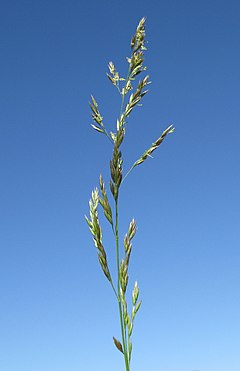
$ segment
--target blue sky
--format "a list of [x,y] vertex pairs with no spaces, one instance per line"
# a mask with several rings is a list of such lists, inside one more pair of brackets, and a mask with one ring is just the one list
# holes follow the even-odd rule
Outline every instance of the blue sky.
[[[96,97],[108,127],[113,130],[119,108],[119,96],[106,77],[107,63],[112,60],[123,75],[127,67],[125,57],[129,55],[129,42],[141,17],[146,16],[148,48],[146,62],[152,83],[143,105],[132,114],[123,151],[126,170],[171,122],[177,129],[154,154],[154,158],[137,168],[122,187],[120,214],[120,236],[124,235],[132,216],[137,220],[138,232],[134,241],[130,280],[131,286],[137,278],[143,303],[137,319],[133,339],[132,371],[239,371],[240,325],[240,280],[239,223],[240,219],[239,128],[240,107],[239,100],[240,55],[239,46],[239,16],[240,6],[238,1],[152,1],[54,1],[2,0],[0,16],[1,44],[0,75],[0,167],[1,171],[0,194],[0,370],[7,371],[123,371],[123,360],[112,344],[112,336],[120,337],[117,309],[113,294],[98,265],[96,252],[84,220],[91,191],[97,184],[100,171],[108,179],[108,162],[111,156],[111,147],[105,138],[92,130],[88,103],[91,93]],[[103,231],[110,264],[114,258],[113,242],[108,229]]]

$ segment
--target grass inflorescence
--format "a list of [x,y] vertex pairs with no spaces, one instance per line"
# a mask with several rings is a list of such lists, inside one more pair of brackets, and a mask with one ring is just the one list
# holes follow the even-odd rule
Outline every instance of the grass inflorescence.
[[[143,163],[160,145],[164,140],[168,134],[172,133],[174,129],[172,125],[168,126],[161,135],[133,164],[128,171],[124,174],[123,169],[123,158],[121,150],[121,146],[125,138],[127,125],[127,120],[135,107],[141,105],[140,102],[148,91],[147,87],[150,83],[148,74],[137,82],[136,80],[139,75],[145,72],[146,68],[144,65],[144,54],[146,50],[145,43],[145,18],[141,18],[135,33],[131,40],[131,56],[127,57],[128,67],[127,73],[125,77],[120,77],[113,62],[109,62],[107,76],[110,81],[116,88],[121,97],[120,102],[120,112],[116,122],[115,132],[108,132],[104,125],[104,120],[100,113],[97,102],[92,95],[90,105],[93,122],[92,126],[94,130],[106,136],[110,141],[113,147],[113,153],[110,162],[110,175],[109,186],[112,197],[112,202],[109,201],[106,188],[101,174],[99,178],[99,188],[95,188],[92,192],[91,198],[89,202],[90,216],[85,217],[94,241],[95,246],[97,250],[99,262],[103,272],[110,284],[117,300],[119,314],[121,334],[121,341],[114,337],[113,340],[116,347],[123,355],[125,364],[125,370],[130,371],[130,365],[132,350],[132,334],[136,315],[141,305],[139,298],[139,288],[136,281],[132,291],[131,303],[128,303],[126,296],[128,285],[129,266],[132,248],[132,242],[137,230],[136,223],[134,219],[130,222],[128,230],[120,247],[119,238],[119,203],[119,194],[122,183],[135,167]],[[110,223],[114,237],[115,243],[117,278],[117,283],[113,282],[108,263],[107,256],[102,239],[102,231],[98,214],[98,210],[99,206],[103,209],[103,213],[107,221]]]

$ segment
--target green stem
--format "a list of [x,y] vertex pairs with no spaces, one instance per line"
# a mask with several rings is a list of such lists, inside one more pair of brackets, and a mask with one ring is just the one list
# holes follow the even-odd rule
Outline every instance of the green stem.
[[124,325],[123,312],[121,299],[120,290],[121,286],[120,285],[120,268],[119,247],[119,242],[118,221],[118,200],[116,200],[115,205],[115,229],[116,249],[116,258],[118,277],[118,301],[120,320],[121,330],[123,349],[124,353],[124,357],[126,369],[126,371],[130,371],[127,348],[126,342],[125,329]]
[[110,283],[116,297],[118,300],[118,295],[116,291],[113,283],[111,279]]
[[121,107],[120,112],[119,121],[121,117],[121,116],[123,112],[124,104],[125,97],[126,95],[126,87],[131,76],[129,75],[131,75],[130,71],[131,69],[129,64],[128,74],[127,75],[126,82],[124,88],[124,93],[122,95]]
[[[119,309],[120,323],[121,329],[122,341],[124,356],[126,371],[130,371],[129,359],[128,354],[128,342],[126,338],[126,326],[124,325],[123,310],[120,291],[121,286],[120,283],[120,267],[119,246],[119,242],[118,221],[118,197],[115,201],[115,229],[116,251],[116,259],[118,278],[118,303]],[[130,65],[129,68],[125,86],[124,88],[124,92],[122,95],[121,105],[120,112],[119,121],[120,121],[124,106],[124,104],[126,92],[125,92],[127,84],[130,78]]]
[[110,141],[112,144],[113,142],[113,140],[105,128],[106,127],[102,127],[102,128],[104,132],[104,133]]
[[130,169],[129,169],[125,175],[122,180],[122,184],[123,182],[127,177],[133,169],[135,166],[135,165],[134,163]]

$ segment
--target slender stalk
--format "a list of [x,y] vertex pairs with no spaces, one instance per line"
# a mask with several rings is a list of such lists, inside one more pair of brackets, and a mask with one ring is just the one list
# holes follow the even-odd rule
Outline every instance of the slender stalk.
[[120,119],[122,114],[123,113],[124,103],[125,98],[126,94],[126,89],[128,82],[130,78],[130,65],[129,67],[127,76],[126,81],[123,92],[122,97],[120,112]]
[[119,247],[119,242],[118,221],[118,200],[116,200],[115,203],[115,230],[116,250],[116,261],[117,265],[118,281],[118,301],[119,311],[120,321],[122,340],[123,348],[126,371],[130,371],[127,348],[125,332],[125,328],[124,323],[122,306],[120,290],[120,268]]
[[122,184],[124,181],[133,169],[135,166],[135,164],[133,164],[130,169],[129,169],[125,175],[122,180]]
[[118,295],[113,284],[112,280],[111,279],[110,283],[116,297],[118,300]]
[[[115,202],[114,203],[115,210],[112,210],[111,204],[108,198],[101,175],[99,180],[100,184],[100,195],[97,187],[93,190],[91,198],[89,202],[90,212],[90,218],[85,217],[94,241],[95,247],[97,248],[99,261],[104,274],[112,287],[118,303],[118,307],[121,331],[121,341],[117,340],[113,335],[113,340],[116,347],[124,356],[125,367],[125,371],[130,371],[130,365],[132,349],[132,342],[131,337],[134,324],[134,318],[140,307],[142,301],[138,301],[139,291],[138,285],[136,280],[132,293],[132,311],[128,311],[128,305],[126,296],[128,283],[128,272],[130,256],[132,248],[132,240],[136,232],[136,224],[134,218],[130,223],[128,231],[123,240],[123,257],[121,260],[122,252],[119,246],[119,214],[118,203],[120,187],[122,183],[134,168],[144,162],[159,146],[163,141],[167,134],[173,132],[173,128],[171,124],[162,134],[142,155],[130,168],[123,177],[123,160],[120,148],[125,137],[128,118],[134,107],[138,105],[141,100],[148,90],[144,90],[149,83],[148,76],[140,80],[136,86],[136,77],[147,68],[143,64],[144,60],[145,40],[145,18],[142,18],[137,27],[136,32],[131,40],[131,57],[127,59],[129,66],[126,78],[120,77],[112,61],[108,63],[110,74],[107,75],[109,79],[117,89],[121,96],[119,118],[118,116],[116,131],[108,133],[103,123],[103,118],[100,113],[96,101],[92,95],[90,105],[94,124],[92,124],[93,129],[105,135],[113,145],[113,155],[110,161],[110,171],[111,175],[110,184],[110,189]],[[98,206],[100,203],[106,218],[111,225],[115,240],[117,275],[117,280],[116,284],[112,280],[107,260],[107,256],[102,239],[102,231],[98,216]],[[126,104],[126,98],[131,89],[136,91],[129,95],[128,101]],[[120,88],[124,85],[123,89]]]
[[[115,212],[116,210],[115,220],[116,224],[115,225],[116,250],[117,267],[118,273],[118,300],[119,310],[120,320],[121,330],[122,340],[124,355],[126,371],[130,371],[130,361],[128,355],[128,340],[126,334],[126,327],[124,324],[123,311],[120,292],[120,268],[119,247],[118,225],[118,198],[115,203]],[[122,96],[121,103],[119,121],[120,121],[123,112],[126,93],[126,89],[128,82],[130,78],[130,65],[129,67],[127,77]]]
[[113,142],[113,140],[105,128],[102,128],[104,132],[104,133],[110,141],[112,144]]

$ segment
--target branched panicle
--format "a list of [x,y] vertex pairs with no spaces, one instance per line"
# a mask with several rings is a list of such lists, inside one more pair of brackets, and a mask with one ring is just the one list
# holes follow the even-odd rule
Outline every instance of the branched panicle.
[[[109,62],[108,67],[110,72],[107,75],[109,79],[118,90],[124,99],[127,93],[133,89],[133,82],[138,75],[147,69],[143,66],[144,60],[144,51],[146,50],[145,43],[145,18],[142,18],[139,23],[137,27],[135,35],[131,38],[131,46],[132,52],[131,57],[126,57],[129,64],[129,68],[128,75],[126,78],[119,77],[119,73],[117,72],[113,62]],[[126,123],[125,120],[129,115],[135,105],[139,103],[141,99],[147,92],[147,90],[142,92],[143,87],[149,84],[148,76],[140,82],[135,93],[131,95],[131,97],[122,114],[119,121],[120,125],[124,125]],[[124,86],[120,89],[120,83],[124,81]]]
[[[116,122],[116,131],[108,133],[103,123],[103,118],[99,111],[98,104],[92,95],[90,105],[92,118],[94,122],[92,125],[93,129],[107,136],[113,146],[113,150],[112,157],[110,161],[110,189],[114,200],[113,211],[110,204],[104,182],[100,174],[99,181],[100,191],[96,188],[93,192],[89,202],[90,214],[89,219],[85,217],[90,230],[93,236],[94,243],[97,249],[99,262],[105,275],[110,282],[117,300],[119,311],[122,342],[113,337],[113,340],[116,347],[123,355],[125,363],[126,371],[130,371],[130,364],[132,349],[132,342],[131,338],[134,324],[135,317],[141,305],[141,301],[138,301],[139,293],[139,289],[136,281],[132,293],[132,310],[128,313],[127,292],[129,273],[129,265],[132,248],[132,242],[137,230],[136,223],[134,219],[130,222],[128,230],[124,238],[122,247],[123,257],[121,257],[121,252],[119,244],[119,212],[118,203],[120,187],[123,181],[134,168],[144,162],[160,145],[168,134],[173,132],[174,128],[171,124],[152,145],[149,149],[145,151],[139,159],[135,161],[129,171],[123,176],[123,159],[121,150],[121,146],[125,137],[127,120],[135,107],[141,105],[141,101],[148,91],[147,87],[150,83],[148,75],[142,78],[137,83],[136,78],[147,69],[144,65],[145,39],[145,18],[141,18],[135,33],[131,40],[131,56],[127,57],[128,67],[128,73],[124,78],[119,75],[113,62],[109,62],[107,77],[116,88],[121,96],[120,112]],[[103,245],[102,238],[102,232],[98,216],[98,209],[99,203],[102,208],[105,217],[111,225],[114,236],[116,253],[117,282],[116,289],[112,280],[108,266],[106,252]]]
[[[131,41],[132,54],[130,58],[126,58],[129,64],[129,71],[127,81],[124,88],[122,90],[122,95],[126,95],[133,88],[132,84],[135,79],[137,75],[146,70],[146,67],[143,65],[144,61],[144,52],[146,49],[144,45],[145,41],[145,18],[142,18],[137,28],[136,32]],[[146,77],[139,81],[136,91],[133,93],[131,95],[123,113],[123,121],[125,124],[125,119],[129,116],[134,107],[139,104],[144,95],[149,91],[147,90],[143,90],[145,86],[150,83],[148,75]]]

